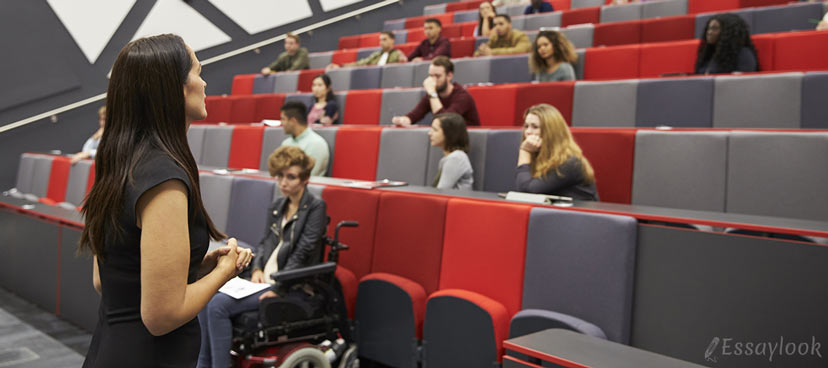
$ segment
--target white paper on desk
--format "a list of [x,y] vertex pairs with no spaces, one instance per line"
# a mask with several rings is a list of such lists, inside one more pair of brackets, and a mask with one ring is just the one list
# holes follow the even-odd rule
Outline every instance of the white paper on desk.
[[224,284],[218,291],[234,298],[235,299],[240,299],[249,296],[267,288],[271,287],[271,285],[267,283],[254,283],[238,277],[235,277]]

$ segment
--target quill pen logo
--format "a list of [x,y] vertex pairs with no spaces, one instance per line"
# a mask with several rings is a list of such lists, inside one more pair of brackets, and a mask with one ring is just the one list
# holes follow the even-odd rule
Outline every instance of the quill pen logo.
[[718,337],[714,337],[711,341],[706,350],[704,354],[706,361],[715,362],[713,363],[717,362],[717,357],[713,355],[717,349],[720,342],[720,338]]

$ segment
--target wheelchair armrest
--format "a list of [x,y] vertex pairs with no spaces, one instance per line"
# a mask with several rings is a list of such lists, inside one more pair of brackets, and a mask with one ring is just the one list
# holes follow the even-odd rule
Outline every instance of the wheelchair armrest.
[[271,274],[271,279],[277,282],[282,282],[304,278],[311,276],[329,273],[333,274],[336,270],[337,264],[333,262],[324,263],[306,267],[285,271],[279,271]]
[[577,332],[587,335],[603,339],[607,339],[605,332],[599,327],[589,322],[567,314],[547,310],[533,309],[527,309],[519,312],[513,316],[510,324],[509,337],[512,338],[551,328],[559,328]]

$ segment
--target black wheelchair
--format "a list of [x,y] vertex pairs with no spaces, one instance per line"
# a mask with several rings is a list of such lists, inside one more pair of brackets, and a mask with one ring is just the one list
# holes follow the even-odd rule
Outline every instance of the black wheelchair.
[[342,283],[336,277],[339,252],[349,248],[339,241],[339,232],[342,227],[357,227],[358,222],[342,221],[336,225],[334,238],[324,237],[324,243],[330,247],[327,262],[299,269],[273,273],[271,277],[279,285],[278,290],[279,297],[264,299],[259,306],[259,310],[242,314],[233,319],[233,347],[231,353],[234,357],[236,367],[247,368],[262,367],[285,368],[327,368],[331,367],[354,368],[359,366],[356,348],[353,323],[349,320]]

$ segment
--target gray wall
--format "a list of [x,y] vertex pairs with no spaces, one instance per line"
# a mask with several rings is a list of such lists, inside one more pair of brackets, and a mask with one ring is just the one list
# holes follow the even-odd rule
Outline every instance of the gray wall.
[[[108,82],[106,76],[119,51],[131,38],[156,1],[152,0],[141,0],[133,7],[94,65],[90,64],[45,0],[4,0],[0,6],[0,48],[4,55],[0,62],[0,126],[4,125],[105,92]],[[96,110],[102,103],[93,104],[59,115],[56,124],[46,119],[0,135],[0,190],[13,187],[20,154],[24,152],[59,150],[66,152],[77,152],[97,127]],[[322,12],[319,0],[310,0],[313,17],[251,36],[206,0],[188,0],[190,5],[232,38],[231,42],[199,52],[198,57],[202,60],[315,23],[380,1],[368,0],[326,13]],[[446,0],[409,0],[401,4],[394,4],[353,19],[345,20],[301,36],[303,45],[312,52],[337,49],[339,36],[381,31],[384,20],[421,15],[424,6],[444,2]],[[252,51],[205,67],[202,75],[208,83],[207,94],[212,95],[230,93],[233,75],[256,72],[273,60],[284,47],[280,42],[263,48],[257,52]]]

